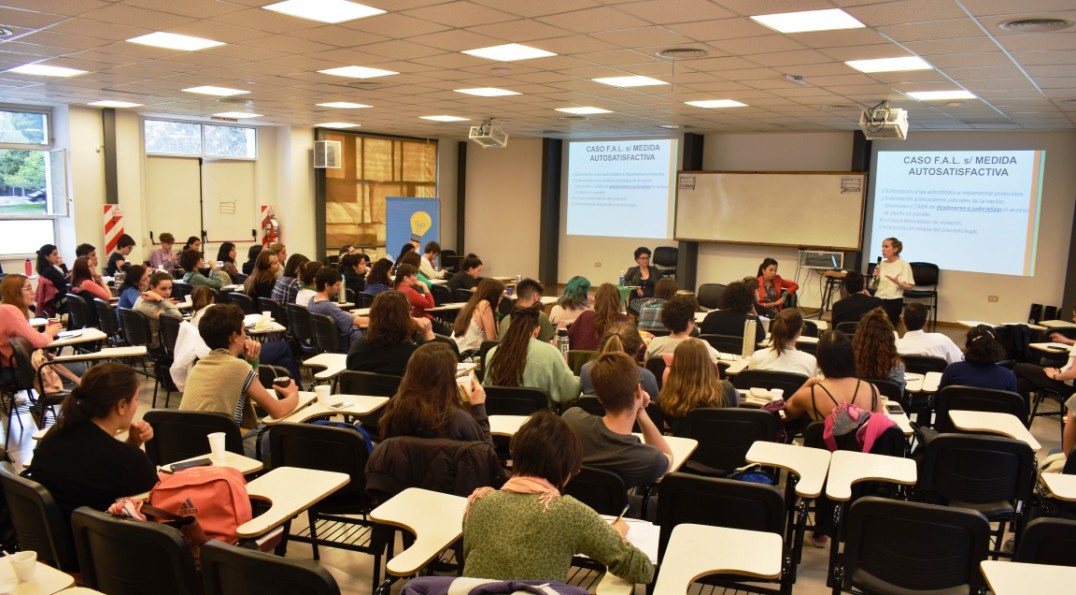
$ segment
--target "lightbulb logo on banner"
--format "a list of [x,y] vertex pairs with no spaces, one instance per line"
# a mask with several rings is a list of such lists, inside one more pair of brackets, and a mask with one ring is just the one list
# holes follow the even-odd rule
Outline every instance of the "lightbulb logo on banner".
[[411,243],[420,252],[429,241],[439,241],[439,199],[433,198],[386,197],[386,252],[390,258],[395,258],[405,243]]

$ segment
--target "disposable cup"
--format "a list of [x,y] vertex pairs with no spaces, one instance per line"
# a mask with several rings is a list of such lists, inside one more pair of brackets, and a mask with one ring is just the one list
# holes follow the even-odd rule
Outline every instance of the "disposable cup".
[[225,455],[225,433],[221,432],[208,433],[208,437],[212,458],[219,461],[223,460]]
[[315,400],[319,403],[323,403],[327,401],[330,395],[331,390],[331,386],[327,385],[317,385],[314,390],[316,395]]
[[783,401],[784,390],[782,389],[771,389],[771,401]]
[[37,553],[33,551],[22,551],[8,556],[15,574],[20,582],[24,582],[32,580],[35,574]]

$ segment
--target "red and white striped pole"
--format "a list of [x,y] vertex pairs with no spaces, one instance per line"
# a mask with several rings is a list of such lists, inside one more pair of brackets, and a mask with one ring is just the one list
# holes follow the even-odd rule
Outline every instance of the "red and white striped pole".
[[115,249],[119,238],[124,232],[122,211],[118,205],[106,204],[103,211],[105,239],[105,254],[111,254]]

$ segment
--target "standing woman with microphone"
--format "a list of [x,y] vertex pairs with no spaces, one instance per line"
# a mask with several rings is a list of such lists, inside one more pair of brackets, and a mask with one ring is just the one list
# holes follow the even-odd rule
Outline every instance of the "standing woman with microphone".
[[876,290],[874,295],[883,301],[883,308],[895,328],[898,324],[903,307],[903,297],[904,291],[913,287],[915,283],[911,267],[908,262],[900,258],[903,245],[897,238],[889,237],[882,241],[882,254],[879,258],[873,273],[874,283]]

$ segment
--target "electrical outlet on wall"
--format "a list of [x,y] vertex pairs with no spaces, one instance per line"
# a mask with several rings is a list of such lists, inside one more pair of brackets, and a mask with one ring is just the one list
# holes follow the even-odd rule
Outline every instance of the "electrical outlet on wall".
[[988,295],[987,298],[988,302],[992,303],[996,303],[999,301],[999,297],[996,295]]

